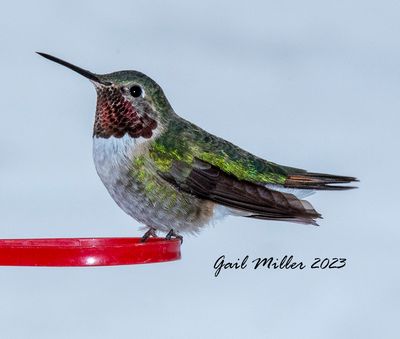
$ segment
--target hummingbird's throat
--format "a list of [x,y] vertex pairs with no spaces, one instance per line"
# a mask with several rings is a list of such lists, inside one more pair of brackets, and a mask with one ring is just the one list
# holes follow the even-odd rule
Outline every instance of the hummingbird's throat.
[[157,128],[157,122],[145,113],[140,115],[131,102],[124,98],[124,97],[118,88],[111,86],[98,88],[98,95],[94,128],[94,136],[104,138],[108,138],[112,136],[119,138],[127,134],[133,138],[137,138],[141,137],[146,138],[151,138],[155,129]]

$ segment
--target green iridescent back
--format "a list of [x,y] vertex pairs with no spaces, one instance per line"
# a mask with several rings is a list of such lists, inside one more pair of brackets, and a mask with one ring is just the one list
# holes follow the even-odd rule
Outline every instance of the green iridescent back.
[[195,158],[205,161],[236,177],[241,180],[245,180],[256,183],[262,183],[283,184],[288,175],[285,167],[272,163],[266,161],[251,154],[232,144],[205,131],[193,124],[179,117],[175,117],[169,121],[168,126],[162,134],[152,142],[150,150],[150,156],[153,160],[158,170],[166,173],[170,171],[173,161],[181,161],[189,165],[193,164]]

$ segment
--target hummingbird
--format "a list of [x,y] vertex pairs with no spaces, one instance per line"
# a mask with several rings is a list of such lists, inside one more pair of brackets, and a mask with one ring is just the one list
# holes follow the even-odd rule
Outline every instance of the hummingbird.
[[157,236],[157,231],[166,233],[166,239],[181,238],[183,233],[197,233],[206,225],[220,218],[230,215],[259,219],[317,225],[317,219],[322,217],[305,198],[316,191],[323,190],[335,191],[356,188],[345,184],[358,181],[355,177],[309,172],[303,169],[285,166],[260,158],[231,143],[206,131],[176,114],[160,86],[149,77],[138,71],[126,70],[105,74],[96,74],[46,53],[36,52],[41,56],[66,67],[89,79],[94,84],[97,94],[97,100],[93,131],[93,157],[96,171],[111,196],[121,209],[145,226],[146,232],[141,240]]

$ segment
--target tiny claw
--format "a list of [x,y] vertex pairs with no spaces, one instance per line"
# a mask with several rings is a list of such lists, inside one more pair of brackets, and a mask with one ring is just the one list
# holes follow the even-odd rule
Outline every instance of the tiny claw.
[[147,241],[150,237],[156,238],[157,237],[155,228],[150,227],[148,231],[142,236],[141,241],[143,243]]
[[171,240],[173,238],[179,239],[182,245],[183,241],[183,237],[180,235],[176,233],[175,232],[172,228],[167,234],[165,238],[167,240]]

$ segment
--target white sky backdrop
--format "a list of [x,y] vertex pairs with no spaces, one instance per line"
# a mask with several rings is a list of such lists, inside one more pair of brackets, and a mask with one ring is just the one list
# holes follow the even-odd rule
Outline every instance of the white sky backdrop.
[[[98,73],[127,69],[141,70],[160,83],[176,111],[184,117],[258,155],[280,163],[318,171],[357,176],[361,179],[360,189],[352,192],[320,193],[310,199],[324,217],[319,228],[282,223],[230,218],[206,230],[199,237],[185,237],[182,261],[155,265],[81,269],[19,268],[0,268],[0,325],[2,338],[223,338],[398,338],[399,283],[398,263],[399,247],[398,197],[400,80],[400,4],[396,1],[326,1],[200,2],[156,1],[18,2],[3,4],[0,14],[0,95],[1,99],[0,148],[0,238],[103,236],[139,236],[138,224],[122,212],[111,199],[95,173],[91,155],[91,136],[96,94],[90,83],[76,74],[34,54],[35,50],[47,52]],[[245,256],[282,256],[288,253],[308,263],[315,257],[347,257],[348,267],[338,271],[258,271],[222,272],[219,278],[214,278],[212,264],[222,253],[232,260]]]

